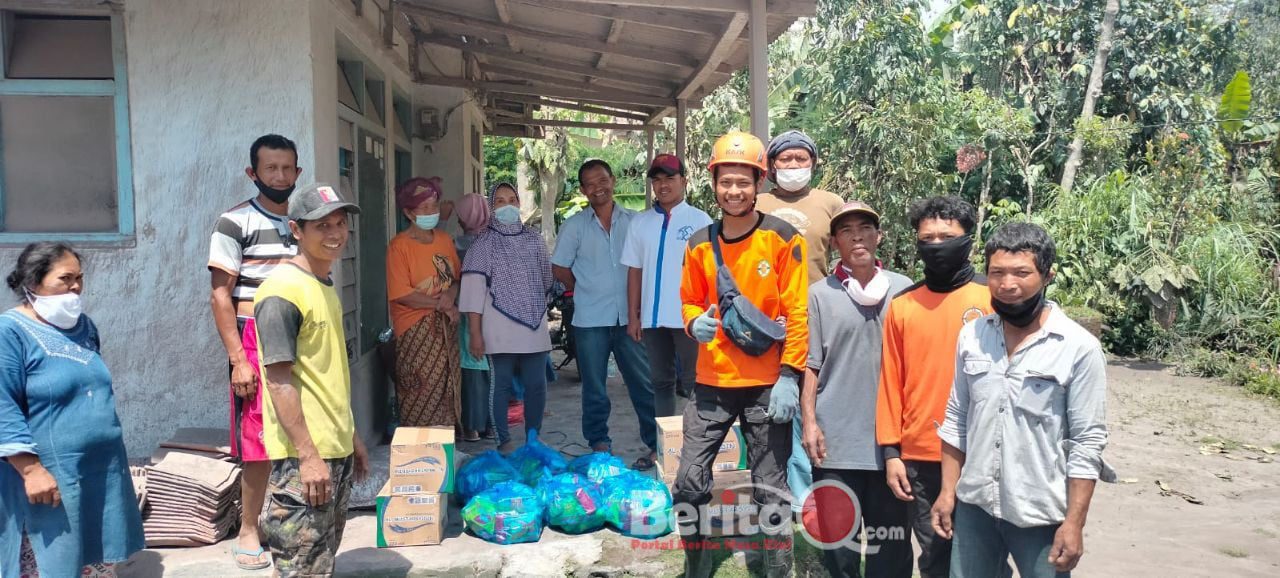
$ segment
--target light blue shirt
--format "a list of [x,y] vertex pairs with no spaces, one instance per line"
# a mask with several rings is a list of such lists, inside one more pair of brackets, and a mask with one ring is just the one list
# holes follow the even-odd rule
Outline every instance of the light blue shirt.
[[570,269],[575,277],[573,326],[586,328],[597,327],[626,326],[628,319],[627,279],[628,269],[621,260],[629,226],[636,213],[615,203],[612,213],[610,231],[606,233],[594,211],[590,206],[568,219],[562,224],[551,260],[553,265]]
[[642,270],[642,283],[640,316],[642,328],[684,328],[679,290],[682,279],[683,261],[688,240],[696,231],[710,225],[713,221],[705,212],[682,201],[669,214],[656,204],[653,209],[636,215],[631,223],[621,262],[628,267]]
[[1115,474],[1101,457],[1109,436],[1105,421],[1106,386],[1105,359],[1099,340],[1066,316],[1056,304],[1047,304],[1052,308],[1044,326],[1010,357],[1006,353],[1003,324],[995,313],[964,325],[958,340],[955,376],[943,423],[937,432],[942,441],[966,453],[956,491],[957,499],[983,509],[992,516],[1023,528],[1062,523],[1066,516],[1068,478],[1114,480]]

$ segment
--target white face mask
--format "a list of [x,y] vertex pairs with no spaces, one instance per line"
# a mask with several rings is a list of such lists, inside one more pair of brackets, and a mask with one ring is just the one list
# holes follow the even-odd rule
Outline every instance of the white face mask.
[[82,305],[81,296],[73,292],[49,296],[35,295],[28,290],[27,294],[33,308],[38,315],[50,324],[65,330],[70,329],[76,325],[82,313]]
[[849,277],[843,281],[844,288],[853,300],[860,305],[867,307],[875,306],[883,301],[890,287],[890,283],[888,277],[882,273],[881,268],[876,268],[876,273],[864,288],[856,279]]
[[775,181],[781,189],[791,192],[797,192],[808,186],[811,178],[812,167],[804,167],[806,168],[784,169],[780,169],[776,170]]
[[520,212],[519,207],[512,205],[505,205],[496,209],[493,214],[495,219],[499,222],[505,224],[514,224],[520,222]]

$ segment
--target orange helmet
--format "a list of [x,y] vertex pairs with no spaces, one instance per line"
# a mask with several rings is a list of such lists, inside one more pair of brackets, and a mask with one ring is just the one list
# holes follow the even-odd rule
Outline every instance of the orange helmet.
[[752,134],[739,131],[734,131],[720,137],[714,144],[712,153],[708,166],[709,171],[722,164],[739,164],[749,166],[757,169],[764,173],[768,172],[766,161],[766,149],[761,140]]

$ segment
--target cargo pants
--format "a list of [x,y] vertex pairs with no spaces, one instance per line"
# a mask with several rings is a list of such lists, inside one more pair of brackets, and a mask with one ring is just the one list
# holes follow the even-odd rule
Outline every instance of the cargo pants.
[[[673,491],[673,503],[683,506],[677,512],[698,511],[712,500],[712,465],[721,446],[736,420],[741,419],[741,427],[747,446],[747,460],[752,482],[752,501],[762,514],[759,524],[766,545],[762,555],[766,575],[770,577],[791,576],[793,523],[786,469],[792,446],[792,423],[774,424],[767,415],[772,386],[726,388],[697,384],[683,414],[683,446]],[[713,575],[714,552],[700,547],[688,547],[686,551],[685,575],[690,578],[703,578]],[[687,544],[700,544],[705,538],[700,532],[696,513],[692,519],[680,513],[680,531]]]

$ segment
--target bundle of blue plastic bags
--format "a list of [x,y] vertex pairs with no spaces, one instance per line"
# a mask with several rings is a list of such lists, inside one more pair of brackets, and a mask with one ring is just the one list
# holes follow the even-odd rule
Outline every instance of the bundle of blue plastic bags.
[[529,434],[530,441],[510,454],[507,458],[509,462],[519,474],[522,482],[532,487],[537,487],[544,478],[548,478],[567,471],[568,464],[558,451],[539,441],[536,430],[531,430]]
[[459,469],[455,486],[458,494],[463,503],[467,503],[473,497],[503,482],[521,481],[520,473],[496,450],[489,450],[474,457]]
[[535,432],[531,432],[531,441],[505,458],[495,451],[487,451],[475,457],[459,470],[457,488],[465,504],[461,514],[465,527],[478,537],[497,544],[513,544],[538,541],[544,525],[566,533],[579,534],[599,530],[607,523],[624,535],[640,538],[657,538],[672,530],[672,498],[667,488],[660,481],[628,469],[620,459],[607,453],[594,453],[581,456],[567,463],[558,451],[538,441]]
[[548,525],[560,531],[571,534],[589,533],[598,530],[604,526],[604,506],[597,485],[581,474],[565,472],[545,479],[539,487],[546,510],[545,518]]
[[499,544],[514,544],[539,541],[542,532],[544,511],[540,496],[533,488],[518,482],[502,482],[472,497],[463,508],[462,515],[465,526],[477,536],[487,541]]
[[654,539],[670,533],[673,528],[672,497],[667,487],[660,480],[629,470],[621,474],[604,479],[601,485],[601,493],[605,504],[604,519],[622,534],[633,538]]

